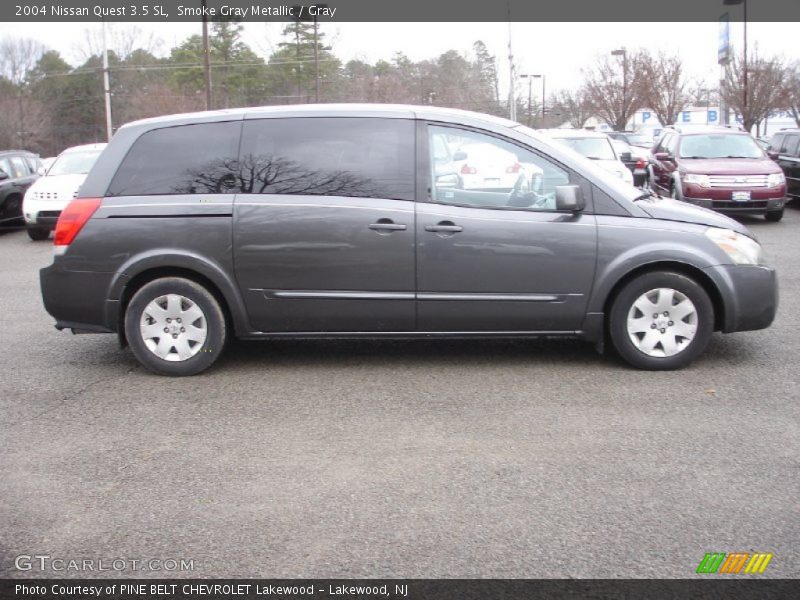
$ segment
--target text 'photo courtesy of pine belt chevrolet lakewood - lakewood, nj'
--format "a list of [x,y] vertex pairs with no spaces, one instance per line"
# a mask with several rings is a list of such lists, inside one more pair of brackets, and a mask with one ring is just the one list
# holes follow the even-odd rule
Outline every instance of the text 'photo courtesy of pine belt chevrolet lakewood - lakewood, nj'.
[[146,119],[122,126],[102,151],[76,196],[57,219],[54,263],[40,271],[44,303],[60,330],[116,333],[146,368],[165,375],[192,375],[212,366],[230,338],[340,337],[575,337],[615,351],[634,367],[657,370],[683,368],[702,352],[713,334],[768,328],[778,303],[776,273],[767,263],[759,243],[745,225],[722,214],[641,189],[566,145],[510,120],[465,111],[424,106],[352,104],[235,109]]

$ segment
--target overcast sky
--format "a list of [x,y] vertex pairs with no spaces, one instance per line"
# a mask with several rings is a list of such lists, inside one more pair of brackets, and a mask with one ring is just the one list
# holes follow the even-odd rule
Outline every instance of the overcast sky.
[[[716,22],[697,23],[513,23],[510,30],[518,73],[546,74],[547,94],[559,89],[576,87],[581,79],[581,69],[590,64],[596,56],[622,46],[632,49],[641,47],[680,54],[688,75],[711,83],[718,79],[717,52],[718,26]],[[450,49],[470,54],[473,41],[483,40],[491,53],[497,56],[503,91],[507,93],[509,24],[505,23],[335,23],[321,25],[327,41],[341,59],[361,58],[370,62],[383,58],[389,59],[399,50],[414,60],[433,58]],[[60,52],[71,63],[79,62],[87,30],[100,32],[100,23],[0,23],[0,36],[31,37]],[[748,45],[766,54],[779,54],[790,60],[800,60],[796,23],[748,23]],[[146,37],[151,36],[160,41],[162,54],[187,37],[201,30],[200,23],[116,23],[111,26],[117,30],[136,26]],[[244,40],[258,53],[266,57],[281,39],[282,23],[246,23],[244,27]],[[731,39],[736,47],[741,48],[742,23],[731,23]],[[541,92],[540,81],[535,81],[533,91],[536,98]],[[517,88],[527,93],[526,84],[520,83]]]

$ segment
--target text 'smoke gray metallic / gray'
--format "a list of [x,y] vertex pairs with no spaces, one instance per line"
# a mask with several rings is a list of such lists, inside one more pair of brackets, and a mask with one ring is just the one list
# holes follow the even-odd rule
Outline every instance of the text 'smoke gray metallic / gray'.
[[229,338],[330,337],[560,336],[583,339],[602,347],[606,339],[632,365],[649,370],[682,368],[703,351],[714,331],[730,332],[766,328],[773,320],[777,305],[776,273],[766,264],[759,244],[744,225],[719,214],[674,200],[653,197],[518,123],[475,113],[430,107],[355,104],[269,107],[188,114],[137,121],[120,128],[87,177],[76,199],[62,212],[56,229],[54,263],[40,272],[44,304],[59,328],[82,332],[117,332],[144,366],[162,375],[193,375],[213,365]]

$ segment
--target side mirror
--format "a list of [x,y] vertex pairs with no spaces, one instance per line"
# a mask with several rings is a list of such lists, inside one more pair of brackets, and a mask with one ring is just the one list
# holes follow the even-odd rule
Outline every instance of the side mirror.
[[41,176],[45,175],[47,171],[47,169],[44,165],[40,165],[37,170],[37,174]]
[[467,153],[463,151],[456,151],[453,155],[452,159],[453,161],[457,161],[466,160],[468,157]]
[[631,152],[622,152],[620,155],[620,160],[624,162],[628,162],[632,160],[632,156]]
[[779,152],[778,152],[774,150],[767,150],[766,153],[770,159],[775,160],[779,159]]
[[556,210],[562,211],[579,212],[585,209],[585,200],[583,196],[581,188],[577,185],[555,186],[556,202]]
[[5,180],[9,178],[9,176],[6,172],[1,169],[0,170],[0,181]]
[[658,152],[654,154],[654,156],[655,160],[660,161],[671,161],[672,159],[671,155],[667,152]]

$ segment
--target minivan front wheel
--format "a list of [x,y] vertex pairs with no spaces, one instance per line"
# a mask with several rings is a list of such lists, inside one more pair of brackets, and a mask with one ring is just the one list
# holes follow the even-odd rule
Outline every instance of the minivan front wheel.
[[713,306],[705,290],[694,280],[682,274],[673,272],[652,272],[640,276],[627,283],[620,291],[613,303],[610,315],[609,329],[612,343],[622,358],[635,367],[651,370],[668,370],[680,368],[688,364],[705,349],[713,332],[714,314]]
[[225,344],[227,333],[225,318],[219,303],[209,291],[198,283],[184,278],[170,277],[155,280],[145,285],[136,292],[128,305],[125,315],[125,333],[134,355],[148,369],[161,375],[184,376],[197,374],[210,367],[218,358]]
[[779,210],[771,211],[765,213],[765,219],[770,222],[779,222],[783,218],[784,208]]

